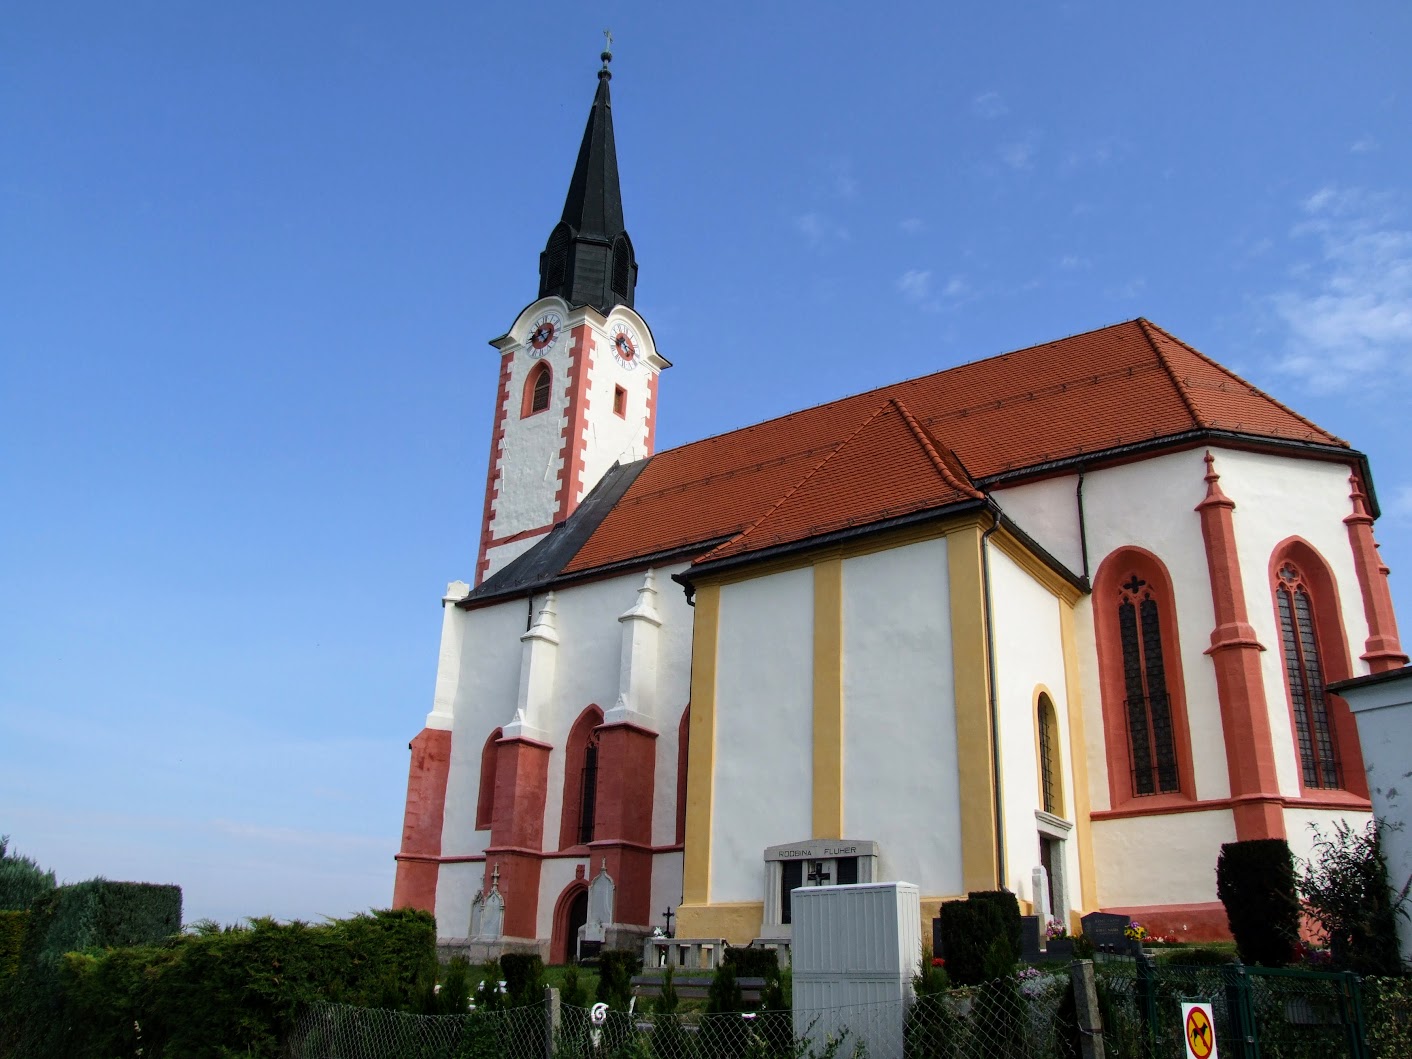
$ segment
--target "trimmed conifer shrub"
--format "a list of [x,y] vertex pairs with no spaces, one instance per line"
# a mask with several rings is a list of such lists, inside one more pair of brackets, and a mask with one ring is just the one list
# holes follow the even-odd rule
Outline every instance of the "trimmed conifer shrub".
[[940,923],[946,970],[951,980],[958,985],[977,985],[989,979],[994,968],[997,941],[1003,955],[1010,956],[1010,935],[999,901],[969,899],[962,901],[943,902],[940,909]]
[[1022,950],[1022,918],[1017,895],[1007,890],[968,892],[968,900],[990,902],[995,906],[1001,918],[1012,955],[1012,962],[1019,960]]
[[605,950],[599,953],[599,978],[596,995],[598,1001],[606,1003],[614,1010],[624,1011],[628,1008],[632,993],[631,980],[641,969],[641,954],[623,950]]
[[544,996],[544,967],[541,957],[536,953],[505,953],[500,958],[500,967],[506,986],[507,1004],[511,1007],[522,1007],[542,1003]]
[[3,989],[5,982],[18,973],[28,913],[24,911],[7,911],[0,911],[0,989]]
[[1230,929],[1243,963],[1282,968],[1295,958],[1300,920],[1300,903],[1297,895],[1294,859],[1285,839],[1247,840],[1223,844],[1217,863],[1217,893],[1226,911]]

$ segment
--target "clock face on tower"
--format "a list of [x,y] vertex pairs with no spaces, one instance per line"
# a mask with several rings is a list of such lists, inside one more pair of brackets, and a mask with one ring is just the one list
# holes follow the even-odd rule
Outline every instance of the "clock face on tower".
[[533,358],[542,358],[550,352],[558,340],[562,325],[562,319],[559,313],[551,310],[540,314],[534,322],[525,351]]
[[640,359],[640,340],[631,326],[621,321],[613,323],[610,335],[614,358],[628,370],[634,370]]

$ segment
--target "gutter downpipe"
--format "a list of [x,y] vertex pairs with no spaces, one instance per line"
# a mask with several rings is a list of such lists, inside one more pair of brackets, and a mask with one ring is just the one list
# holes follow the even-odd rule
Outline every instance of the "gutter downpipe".
[[982,533],[981,544],[983,604],[988,684],[988,703],[992,742],[991,753],[993,799],[995,814],[995,846],[997,875],[996,884],[998,889],[1004,889],[1007,872],[1004,843],[1003,800],[1001,788],[998,721],[998,702],[996,684],[996,664],[993,637],[992,602],[990,567],[988,556],[988,540],[1000,527],[1000,510],[988,496],[987,505],[992,515],[992,526]]
[[1091,585],[1087,544],[1085,511],[1084,507],[1083,490],[1085,475],[1084,467],[1080,465],[1078,473],[1076,489],[1076,500],[1081,552],[1082,570],[1082,575],[1085,586]]

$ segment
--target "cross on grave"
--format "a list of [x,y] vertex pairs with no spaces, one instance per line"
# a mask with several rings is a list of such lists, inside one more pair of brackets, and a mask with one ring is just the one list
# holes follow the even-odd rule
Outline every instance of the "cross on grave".
[[669,905],[663,913],[666,926],[666,936],[669,938],[675,937],[672,931],[672,922],[675,917],[673,911]]
[[806,877],[810,884],[814,886],[826,886],[832,875],[825,871],[823,861],[812,861],[810,870]]

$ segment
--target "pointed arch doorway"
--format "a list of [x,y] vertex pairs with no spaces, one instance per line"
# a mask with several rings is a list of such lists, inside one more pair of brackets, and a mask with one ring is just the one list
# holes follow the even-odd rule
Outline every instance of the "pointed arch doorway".
[[555,906],[553,931],[551,937],[550,963],[558,965],[573,962],[576,954],[578,931],[587,923],[588,885],[580,879],[569,884],[561,894]]

